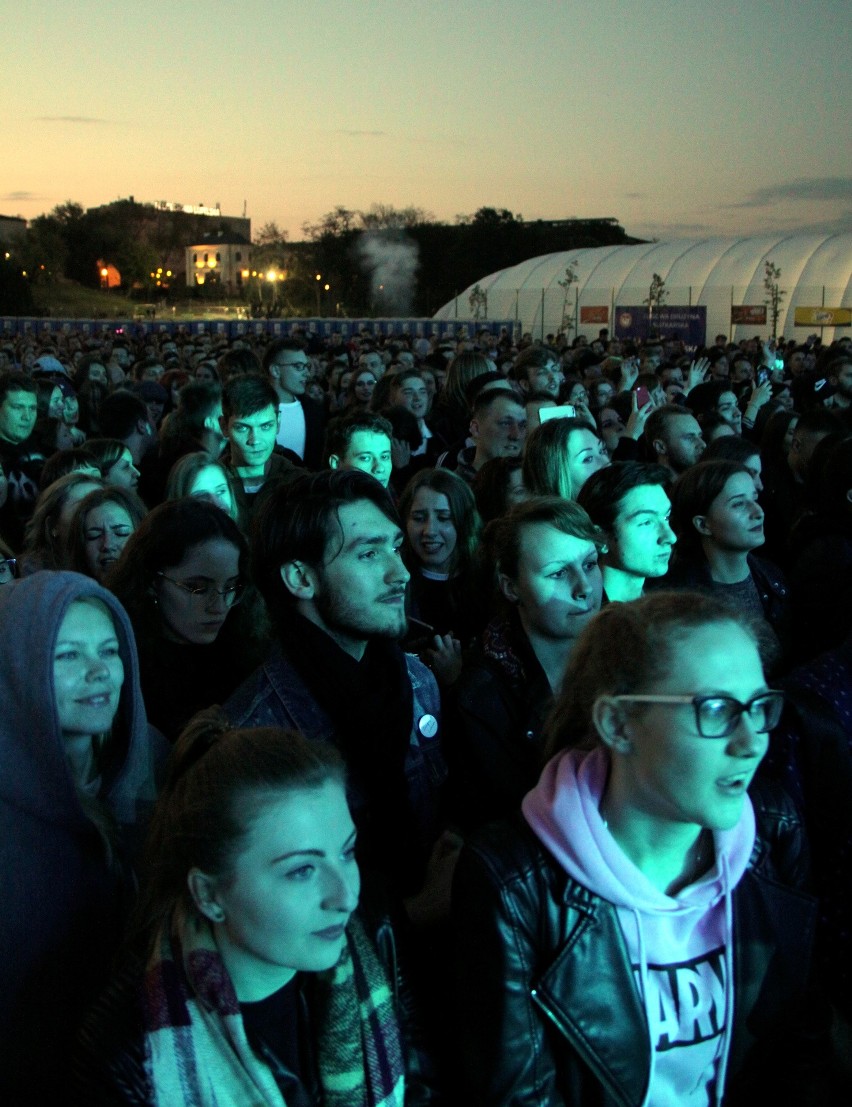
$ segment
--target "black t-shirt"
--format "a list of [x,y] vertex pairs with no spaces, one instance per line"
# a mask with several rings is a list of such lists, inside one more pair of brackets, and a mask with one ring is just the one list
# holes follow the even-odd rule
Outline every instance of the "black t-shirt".
[[25,526],[33,511],[40,490],[39,483],[41,469],[44,463],[44,455],[37,450],[31,436],[25,443],[16,444],[0,439],[0,465],[8,480],[8,494],[6,503],[0,511],[0,534],[16,553],[22,552]]
[[302,994],[304,977],[298,973],[292,980],[271,995],[261,1001],[239,1004],[248,1040],[255,1052],[269,1064],[281,1089],[288,1107],[312,1107],[317,1101],[319,1083],[310,1046],[307,1007]]

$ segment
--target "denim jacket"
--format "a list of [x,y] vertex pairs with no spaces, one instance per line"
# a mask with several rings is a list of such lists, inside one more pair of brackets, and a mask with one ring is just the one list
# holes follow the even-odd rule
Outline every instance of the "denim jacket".
[[[413,694],[412,723],[404,769],[408,787],[408,800],[422,851],[427,856],[441,829],[441,794],[447,771],[440,743],[440,696],[434,676],[415,655],[404,654]],[[294,729],[310,740],[325,740],[336,744],[333,724],[277,644],[267,660],[244,682],[224,705],[224,711],[232,725],[243,727],[277,726]],[[350,800],[355,811],[364,806],[364,796],[350,793]]]

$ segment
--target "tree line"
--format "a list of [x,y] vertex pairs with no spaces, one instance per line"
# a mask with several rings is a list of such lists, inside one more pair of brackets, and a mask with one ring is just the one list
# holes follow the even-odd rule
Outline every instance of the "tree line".
[[[470,215],[458,215],[452,223],[441,222],[423,209],[374,204],[367,212],[339,206],[303,228],[304,240],[291,243],[275,222],[265,223],[254,235],[250,266],[256,277],[244,282],[241,294],[256,314],[348,316],[411,314],[428,316],[467,287],[491,273],[539,255],[564,250],[635,242],[615,219],[528,221],[506,209],[483,207]],[[166,211],[130,199],[87,210],[71,200],[32,220],[11,266],[18,273],[25,269],[29,282],[50,282],[65,277],[92,288],[101,285],[100,265],[112,264],[120,271],[123,290],[142,299],[186,297],[184,249],[219,231],[229,234],[228,219]],[[222,297],[222,289],[212,281],[193,295]]]

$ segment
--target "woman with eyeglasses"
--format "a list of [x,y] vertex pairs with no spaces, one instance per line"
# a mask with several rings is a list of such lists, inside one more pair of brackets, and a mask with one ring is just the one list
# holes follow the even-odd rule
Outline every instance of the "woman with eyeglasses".
[[469,1101],[481,1105],[718,1104],[756,1078],[761,1101],[794,1102],[797,1052],[787,1033],[806,989],[814,903],[801,892],[801,830],[791,802],[776,794],[753,802],[748,791],[780,714],[783,695],[767,687],[755,637],[748,625],[718,601],[700,594],[660,593],[633,602],[606,606],[582,634],[571,656],[558,700],[545,728],[550,758],[516,821],[482,830],[462,851],[454,882],[461,1046]]
[[188,720],[199,710],[224,700],[258,666],[266,641],[266,619],[262,604],[248,582],[248,553],[246,541],[236,524],[220,507],[194,496],[162,504],[149,513],[128,541],[105,582],[125,606],[133,624],[139,646],[142,688],[150,719],[172,743]]

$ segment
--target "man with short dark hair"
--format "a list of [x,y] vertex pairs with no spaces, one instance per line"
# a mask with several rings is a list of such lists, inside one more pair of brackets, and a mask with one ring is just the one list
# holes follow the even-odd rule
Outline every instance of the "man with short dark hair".
[[288,457],[275,451],[278,428],[278,395],[268,379],[254,374],[232,377],[222,392],[221,430],[228,442],[223,462],[235,478],[235,494],[243,518],[249,520],[254,511],[256,498],[262,489],[266,492],[279,481],[286,480],[301,472]]
[[391,423],[380,415],[370,412],[355,412],[336,421],[330,426],[327,443],[330,469],[358,469],[375,477],[383,487],[387,488],[392,472],[392,447],[393,429]]
[[120,389],[104,398],[98,410],[98,418],[101,436],[121,440],[131,453],[135,465],[139,468],[144,456],[153,444],[156,437],[145,402],[138,396],[126,389]]
[[646,579],[660,578],[666,574],[676,537],[670,525],[671,505],[666,489],[673,481],[671,470],[661,465],[629,461],[614,463],[592,474],[579,492],[577,500],[604,534],[606,546],[600,557],[605,595],[610,602],[627,602],[642,596]]
[[397,476],[400,488],[419,468],[434,466],[438,458],[448,446],[445,440],[434,432],[427,417],[429,406],[429,394],[425,380],[418,369],[403,369],[390,378],[390,407],[403,407],[416,419],[421,437],[421,445],[410,453],[410,461]]
[[130,353],[124,340],[115,340],[112,344],[108,362],[106,368],[109,381],[114,387],[120,387],[124,382],[127,376],[131,360]]
[[165,369],[161,359],[155,356],[148,356],[137,361],[133,367],[133,375],[136,382],[151,381],[158,384],[164,374]]
[[308,468],[315,470],[321,468],[325,425],[325,414],[321,406],[306,395],[307,386],[312,370],[312,364],[303,343],[293,338],[282,338],[270,344],[263,357],[263,367],[277,396],[277,427],[276,438],[278,445],[289,451]]
[[734,355],[731,365],[731,378],[733,383],[740,384],[754,381],[754,367],[748,356],[744,352]]
[[348,767],[350,800],[363,862],[383,872],[404,896],[417,892],[424,877],[426,860],[440,832],[439,799],[445,769],[438,739],[439,696],[433,676],[415,656],[403,654],[397,642],[406,631],[405,594],[409,574],[401,559],[403,533],[388,494],[374,478],[357,470],[307,474],[273,491],[265,500],[254,529],[252,556],[256,580],[276,629],[279,642],[266,662],[227,702],[224,709],[234,726],[275,726],[296,729],[310,740],[330,741],[340,748]]
[[513,379],[518,382],[522,394],[545,392],[557,399],[564,376],[556,352],[548,347],[540,346],[524,349],[516,359],[511,374]]
[[490,387],[480,393],[474,402],[470,426],[470,434],[475,446],[463,452],[467,465],[460,464],[457,473],[470,481],[486,462],[497,457],[517,457],[522,453],[527,431],[527,415],[522,401],[509,390],[499,387]]
[[43,453],[35,448],[32,437],[37,417],[37,384],[23,372],[12,371],[0,374],[0,468],[8,481],[8,494],[0,512],[0,534],[17,554],[21,551],[26,523],[32,514],[39,491],[40,472],[45,460]]
[[380,353],[375,350],[366,350],[360,354],[358,361],[358,370],[368,370],[374,373],[377,380],[380,380],[387,370],[383,359]]

